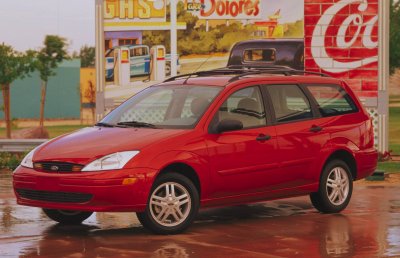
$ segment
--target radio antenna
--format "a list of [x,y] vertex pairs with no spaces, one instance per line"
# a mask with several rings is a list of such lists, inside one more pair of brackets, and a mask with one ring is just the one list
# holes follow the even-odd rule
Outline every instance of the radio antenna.
[[209,55],[199,66],[195,69],[193,73],[199,72],[198,71],[205,63],[207,63],[212,56],[213,55]]
[[184,82],[184,84],[186,84],[188,80],[192,77],[192,75],[196,73],[204,64],[208,62],[208,61],[212,56],[213,55],[209,55],[196,69],[192,72]]

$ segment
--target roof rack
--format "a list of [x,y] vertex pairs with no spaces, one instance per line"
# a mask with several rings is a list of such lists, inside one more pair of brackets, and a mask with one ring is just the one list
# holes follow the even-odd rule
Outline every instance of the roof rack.
[[322,73],[307,71],[300,70],[296,70],[286,66],[281,66],[257,67],[251,66],[234,65],[221,68],[215,69],[213,70],[203,71],[175,76],[167,79],[163,82],[169,82],[174,81],[178,79],[187,77],[186,81],[194,76],[199,77],[203,76],[220,75],[237,75],[233,77],[228,81],[230,82],[234,81],[244,76],[250,75],[263,74],[282,74],[288,76],[299,74],[307,74],[318,75],[324,77],[330,77],[329,75]]

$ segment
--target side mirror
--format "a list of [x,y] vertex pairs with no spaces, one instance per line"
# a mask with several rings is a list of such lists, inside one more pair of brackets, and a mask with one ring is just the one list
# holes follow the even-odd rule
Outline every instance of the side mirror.
[[221,133],[223,132],[239,130],[243,129],[243,124],[241,121],[237,120],[228,119],[224,119],[218,123],[216,129],[217,133]]

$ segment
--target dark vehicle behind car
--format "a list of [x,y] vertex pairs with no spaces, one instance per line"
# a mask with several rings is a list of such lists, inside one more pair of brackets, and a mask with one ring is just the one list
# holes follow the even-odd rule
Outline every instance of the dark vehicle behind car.
[[286,66],[300,70],[304,70],[304,41],[301,39],[262,39],[260,40],[251,40],[239,42],[234,45],[231,51],[228,63],[228,67],[237,66],[262,67],[275,65]]

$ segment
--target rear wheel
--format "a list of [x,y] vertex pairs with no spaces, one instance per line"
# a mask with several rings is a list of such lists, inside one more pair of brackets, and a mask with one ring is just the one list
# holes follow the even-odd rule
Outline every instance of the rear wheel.
[[322,173],[318,192],[310,194],[310,198],[312,203],[315,208],[321,212],[326,213],[336,213],[341,211],[346,208],[351,198],[353,187],[353,179],[348,166],[346,163],[340,160],[333,160],[328,163],[325,167]]
[[137,217],[144,227],[158,234],[176,234],[181,232],[188,228],[194,219],[199,209],[199,195],[197,190],[191,180],[184,176],[176,173],[167,173],[169,174],[164,174],[157,178],[150,194],[146,209],[143,213],[137,213]]
[[81,223],[88,218],[94,213],[92,212],[73,211],[65,210],[45,209],[43,209],[43,212],[51,219],[62,224],[79,224]]

